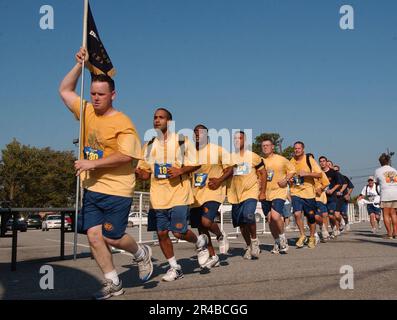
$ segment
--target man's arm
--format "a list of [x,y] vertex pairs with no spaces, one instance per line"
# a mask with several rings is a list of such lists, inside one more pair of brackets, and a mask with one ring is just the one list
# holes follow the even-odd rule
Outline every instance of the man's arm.
[[348,185],[346,182],[345,185],[344,183],[338,192],[338,195],[342,195],[344,191],[345,191],[348,186]]
[[299,176],[304,177],[308,177],[317,178],[317,179],[322,177],[322,174],[321,173],[311,172],[310,173],[302,170],[298,172]]
[[81,67],[83,59],[88,60],[88,56],[85,49],[81,48],[79,52],[76,55],[76,59],[77,63],[65,77],[62,81],[59,88],[59,93],[66,106],[72,111],[72,106],[75,101],[79,97],[75,91],[77,84],[79,78],[81,74]]
[[179,168],[173,167],[168,169],[169,177],[171,178],[175,178],[185,174],[189,174],[199,169],[202,166],[186,166]]
[[266,196],[267,180],[267,172],[266,168],[261,168],[263,169],[258,170],[259,181],[260,185],[260,189],[259,200],[266,200]]
[[341,186],[340,184],[336,184],[334,187],[334,188],[327,190],[327,191],[326,193],[330,195],[334,193],[335,191],[341,187]]
[[216,190],[221,186],[223,182],[230,178],[233,174],[233,166],[231,167],[226,168],[223,170],[223,174],[221,177],[217,178],[210,178],[209,181],[208,186],[210,190]]
[[117,167],[126,163],[134,161],[132,157],[125,155],[118,151],[105,158],[94,160],[79,160],[75,161],[76,176],[80,175],[82,172],[87,171],[103,168],[112,168]]

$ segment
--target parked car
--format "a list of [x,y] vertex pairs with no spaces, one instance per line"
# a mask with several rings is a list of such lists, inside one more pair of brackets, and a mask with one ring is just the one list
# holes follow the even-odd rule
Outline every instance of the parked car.
[[42,227],[42,219],[40,215],[29,215],[27,219],[27,226],[28,228],[32,228],[41,229]]
[[[18,219],[17,222],[17,230],[21,231],[22,232],[26,232],[27,230],[27,223],[26,221],[22,219]],[[13,226],[13,218],[9,219],[6,225],[7,226],[7,230],[12,230]]]
[[[49,231],[49,229],[60,229],[61,227],[61,215],[49,215],[45,217],[42,223],[42,231]],[[71,223],[67,221],[69,220],[67,218],[65,215],[65,229],[71,229],[72,227]]]
[[[133,212],[129,214],[128,221],[129,225],[133,227],[134,226],[139,226],[140,221],[139,212]],[[142,215],[142,225],[147,226],[148,224],[148,217],[146,212],[143,212]]]

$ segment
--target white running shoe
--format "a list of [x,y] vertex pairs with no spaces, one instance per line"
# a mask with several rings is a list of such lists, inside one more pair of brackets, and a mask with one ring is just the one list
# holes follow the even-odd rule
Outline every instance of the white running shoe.
[[198,262],[201,268],[205,267],[204,266],[207,262],[209,258],[209,252],[207,248],[200,248],[202,249],[197,249],[197,252]]
[[202,248],[206,248],[208,244],[208,236],[206,234],[202,234],[197,237],[196,248],[198,249]]
[[152,249],[147,245],[142,245],[141,247],[143,250],[145,254],[141,259],[133,259],[138,265],[139,274],[139,278],[143,281],[148,281],[150,278],[153,272],[153,264],[151,260],[152,256]]
[[351,227],[349,223],[348,223],[345,228],[347,230],[345,231],[350,231],[351,229]]
[[288,242],[285,236],[284,237],[280,237],[279,242],[279,252],[283,254],[286,254],[289,248],[288,243]]
[[219,250],[220,254],[227,254],[229,250],[229,241],[225,232],[223,231],[222,230],[222,235],[220,239],[218,241],[219,246]]
[[220,262],[219,257],[218,255],[213,255],[215,256],[210,257],[204,265],[203,268],[210,269],[214,267],[218,267],[220,266]]
[[320,244],[320,238],[317,232],[314,233],[315,243],[316,247],[318,244],[319,242]]
[[372,228],[372,232],[373,234],[377,234],[377,229],[376,228]]
[[197,253],[198,258],[198,262],[201,268],[206,263],[209,258],[209,252],[207,248],[208,240],[208,239],[207,235],[203,234],[199,235],[196,243]]
[[280,252],[280,242],[278,238],[276,241],[275,239],[275,243],[273,249],[271,251],[272,254],[279,254]]
[[182,272],[181,266],[179,265],[177,266],[180,268],[170,268],[167,272],[162,278],[163,281],[169,282],[177,280],[183,278],[184,276]]
[[251,239],[251,253],[252,257],[259,258],[259,255],[261,251],[259,245],[259,239]]
[[252,259],[251,250],[251,246],[247,246],[245,252],[243,256],[244,259],[250,260]]

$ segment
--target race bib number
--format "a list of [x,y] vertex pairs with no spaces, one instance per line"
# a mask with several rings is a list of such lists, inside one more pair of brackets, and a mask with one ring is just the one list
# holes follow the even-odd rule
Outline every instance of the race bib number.
[[293,177],[293,182],[295,186],[300,186],[304,184],[304,177],[296,176]]
[[159,164],[155,163],[154,167],[155,177],[159,179],[168,179],[169,177],[168,169],[172,167],[171,164]]
[[198,174],[194,174],[194,186],[197,187],[204,187],[206,185],[207,177],[208,179],[208,174],[200,173],[196,173]]
[[103,150],[94,149],[90,147],[84,147],[83,151],[84,155],[84,159],[87,160],[97,160],[103,158]]
[[274,175],[274,171],[272,170],[268,170],[267,173],[267,181],[270,182],[273,180]]
[[243,164],[238,164],[237,167],[234,168],[234,174],[235,176],[239,176],[248,175],[250,172],[249,164],[247,163],[241,163]]

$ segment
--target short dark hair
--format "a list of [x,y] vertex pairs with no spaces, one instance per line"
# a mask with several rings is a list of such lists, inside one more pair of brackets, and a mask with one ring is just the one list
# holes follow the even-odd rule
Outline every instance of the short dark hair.
[[208,129],[205,125],[201,124],[199,124],[195,126],[194,130],[199,129],[203,129],[207,131],[208,131]]
[[91,74],[91,83],[96,82],[104,82],[108,83],[110,91],[113,92],[115,89],[115,83],[113,79],[107,75],[106,74],[102,74],[94,75],[96,74]]
[[303,148],[305,148],[305,144],[301,141],[298,141],[294,143],[294,146],[298,144],[302,145]]
[[327,162],[331,163],[332,165],[333,167],[334,165],[333,161],[332,161],[328,159]]
[[236,130],[235,135],[240,134],[242,134],[245,138],[245,134],[246,135],[244,131],[240,130],[241,131],[237,131]]
[[329,160],[324,156],[320,156],[319,159],[320,162],[323,158],[324,159],[327,161]]
[[157,108],[155,112],[159,111],[163,111],[167,114],[168,120],[172,120],[173,119],[172,117],[172,113],[168,110],[162,107],[158,108]]
[[389,165],[390,163],[390,159],[391,159],[390,155],[388,155],[384,153],[379,157],[379,161],[381,165],[382,166]]
[[262,143],[266,141],[272,142],[270,143],[273,145],[275,145],[272,139],[268,138],[266,138],[262,140]]

